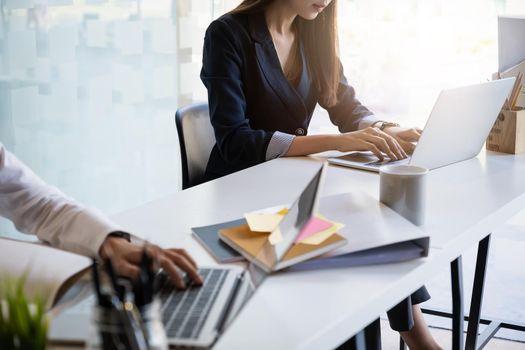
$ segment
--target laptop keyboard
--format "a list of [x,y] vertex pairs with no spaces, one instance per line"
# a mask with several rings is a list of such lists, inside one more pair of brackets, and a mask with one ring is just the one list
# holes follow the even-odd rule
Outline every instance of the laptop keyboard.
[[203,278],[204,282],[202,286],[195,286],[190,283],[186,290],[176,290],[174,286],[170,282],[166,281],[159,291],[159,295],[162,307],[161,311],[164,324],[168,338],[176,338],[197,339],[211,310],[225,280],[229,270],[223,269],[200,269],[199,272]]
[[410,158],[404,158],[406,159],[398,160],[394,160],[386,159],[382,161],[377,161],[366,163],[365,165],[378,168],[384,165],[397,164],[406,164],[408,163]]

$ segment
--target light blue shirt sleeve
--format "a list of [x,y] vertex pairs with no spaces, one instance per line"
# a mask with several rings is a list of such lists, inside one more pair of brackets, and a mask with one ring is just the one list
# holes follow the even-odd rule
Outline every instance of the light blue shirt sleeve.
[[371,115],[363,117],[359,123],[359,130],[364,129],[371,126],[374,123],[380,121],[386,121],[383,119],[381,119],[376,116],[376,115],[373,114]]
[[295,135],[285,133],[276,131],[272,136],[268,145],[266,153],[266,161],[285,155],[294,139]]

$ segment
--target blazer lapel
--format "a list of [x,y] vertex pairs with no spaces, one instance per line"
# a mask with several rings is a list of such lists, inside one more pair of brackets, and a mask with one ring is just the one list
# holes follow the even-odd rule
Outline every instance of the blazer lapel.
[[303,67],[299,84],[296,90],[298,94],[302,99],[305,105],[308,106],[309,101],[311,96],[311,82],[310,77],[308,71],[307,64],[302,43],[300,46],[301,53],[302,67]]
[[[258,63],[266,79],[276,94],[281,100],[285,106],[289,109],[290,114],[299,122],[303,124],[309,115],[305,103],[298,93],[285,77],[283,72],[270,34],[265,21],[264,13],[259,13],[254,15],[250,23],[250,33],[255,43],[255,49]],[[303,67],[303,71],[307,68]]]

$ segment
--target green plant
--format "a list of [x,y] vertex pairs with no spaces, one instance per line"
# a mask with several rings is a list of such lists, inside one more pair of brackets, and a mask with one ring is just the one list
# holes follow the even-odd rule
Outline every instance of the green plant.
[[41,297],[36,297],[29,300],[24,293],[24,287],[26,279],[25,276],[19,279],[6,278],[0,285],[0,349],[4,350],[38,350],[46,348],[47,339],[48,321],[45,312],[45,300]]

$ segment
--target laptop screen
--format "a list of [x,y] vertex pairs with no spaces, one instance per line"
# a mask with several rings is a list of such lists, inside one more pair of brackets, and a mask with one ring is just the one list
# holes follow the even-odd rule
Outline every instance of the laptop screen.
[[236,317],[253,296],[258,288],[281,260],[292,246],[298,236],[309,220],[317,210],[320,187],[326,167],[326,163],[320,164],[314,175],[303,190],[298,198],[288,209],[288,211],[281,221],[277,229],[271,235],[272,239],[267,239],[251,263],[249,262],[238,288],[233,298],[236,299],[231,306],[225,327],[220,329],[219,332],[223,331],[232,324]]
[[248,264],[247,271],[253,287],[253,292],[260,285],[273,269],[282,259],[294,243],[299,234],[304,227],[317,210],[321,183],[326,166],[326,164],[319,164],[319,167],[315,174],[301,193],[298,199],[289,207],[286,215],[284,216],[277,229],[271,234],[274,239],[267,240],[256,256],[254,260]]

